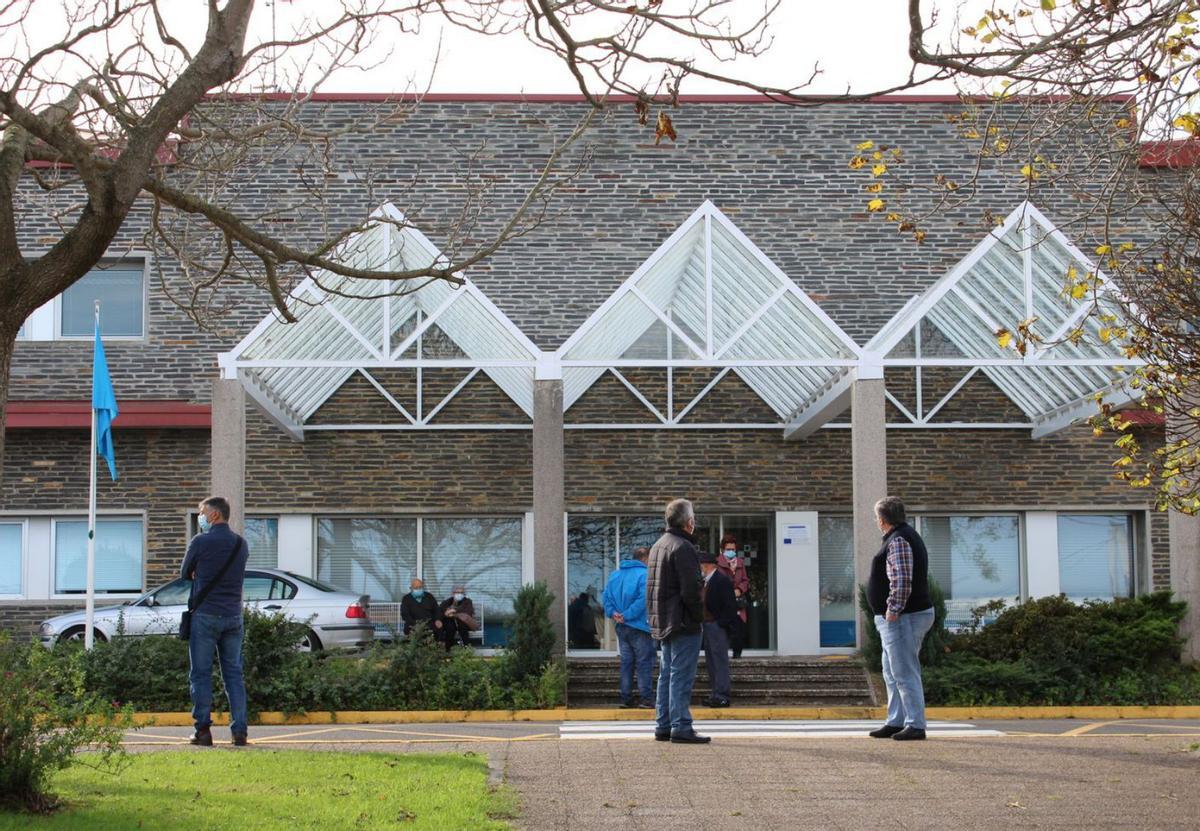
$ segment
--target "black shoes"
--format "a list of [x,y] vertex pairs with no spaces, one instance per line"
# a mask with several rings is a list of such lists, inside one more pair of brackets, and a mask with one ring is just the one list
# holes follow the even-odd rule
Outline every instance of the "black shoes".
[[248,745],[248,738],[246,734],[239,734],[235,733],[232,737],[232,742],[234,746],[244,747]]
[[189,744],[206,747],[213,747],[213,740],[211,730],[207,729],[196,729],[189,740]]
[[926,740],[926,731],[922,729],[907,727],[893,735],[892,739],[898,741],[903,741]]
[[[696,744],[703,744],[711,742],[711,737],[707,736],[703,736],[693,731],[682,734],[672,734],[669,740],[673,743]],[[656,733],[656,740],[660,734]]]
[[730,702],[727,700],[713,699],[709,699],[704,702],[705,706],[712,708],[725,708],[730,706]]
[[655,710],[655,704],[644,700],[641,700],[635,707],[639,709]]
[[664,742],[671,740],[671,736],[670,732],[661,732],[655,731],[654,736],[655,740]]
[[627,709],[632,708],[635,706],[632,701],[621,701],[618,706],[622,709]]
[[902,732],[904,728],[885,724],[880,728],[869,733],[869,737],[883,739],[890,738]]

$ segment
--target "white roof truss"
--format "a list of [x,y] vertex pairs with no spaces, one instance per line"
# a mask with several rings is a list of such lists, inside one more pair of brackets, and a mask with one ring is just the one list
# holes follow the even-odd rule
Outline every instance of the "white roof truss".
[[[1036,438],[1049,435],[1096,411],[1097,394],[1118,405],[1133,400],[1125,388],[1126,371],[1141,362],[1126,357],[1119,343],[1099,337],[1102,324],[1093,313],[1094,305],[1119,316],[1124,303],[1093,261],[1082,252],[1035,206],[1025,201],[928,291],[910,300],[868,344],[865,351],[871,361],[886,367],[915,367],[916,405],[915,413],[890,396],[891,403],[915,426],[932,426],[934,417],[978,371],[984,373],[1026,416]],[[964,377],[928,410],[922,398],[922,367],[963,367]],[[1041,343],[1030,345],[1026,356],[999,345],[996,333],[1002,327],[1015,334],[1019,323],[1030,318]],[[1069,269],[1098,276],[1097,298],[1072,299],[1064,290]],[[940,342],[935,346],[922,341],[932,335]],[[1077,340],[1068,336],[1075,332],[1083,333]]]
[[[273,310],[237,345],[218,359],[225,378],[237,378],[264,412],[293,438],[302,439],[305,430],[330,429],[334,426],[305,424],[353,375],[361,376],[403,417],[400,426],[424,429],[482,371],[531,419],[534,373],[541,351],[468,279],[460,287],[439,279],[416,282],[401,294],[395,282],[358,280],[322,272],[300,283],[289,295],[289,305],[298,322],[288,324]],[[383,220],[347,240],[336,256],[360,268],[403,271],[418,269],[445,259],[439,250],[392,205],[386,205],[373,215]],[[415,411],[405,406],[375,377],[374,370],[415,369],[417,405]],[[423,412],[424,372],[433,369],[459,369],[463,379],[428,412]]]
[[[617,289],[555,353],[564,374],[564,406],[569,409],[608,370],[654,415],[660,426],[679,426],[721,380],[734,372],[777,414],[780,427],[832,380],[844,375],[859,363],[861,348],[709,200],[705,202]],[[623,367],[666,368],[668,408],[665,414],[619,372]],[[674,370],[708,368],[714,374],[700,393],[680,402],[674,392]]]

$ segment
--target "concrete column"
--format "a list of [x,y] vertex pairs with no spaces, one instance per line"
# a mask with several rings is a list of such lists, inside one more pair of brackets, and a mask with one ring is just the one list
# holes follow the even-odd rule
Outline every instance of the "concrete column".
[[1172,510],[1169,520],[1170,554],[1170,585],[1175,598],[1187,602],[1188,610],[1181,624],[1180,633],[1186,640],[1182,653],[1184,663],[1200,663],[1200,516],[1189,516]]
[[238,380],[217,379],[213,385],[211,443],[211,493],[202,495],[196,501],[206,496],[222,496],[229,500],[231,507],[230,527],[240,534],[244,529],[245,503],[245,415],[246,401],[244,389]]
[[558,637],[558,651],[565,651],[566,644],[565,595],[564,458],[563,395],[561,378],[534,380],[533,456],[534,550],[534,578],[544,582],[556,598],[549,612]]
[[[887,494],[885,389],[883,378],[863,378],[854,381],[852,397],[852,488],[854,528],[855,574],[856,585],[865,585],[869,576],[871,559],[880,546],[880,535],[875,521],[874,504]],[[864,620],[860,612],[856,617],[857,642],[860,648],[864,641]],[[857,592],[854,602],[857,609]]]

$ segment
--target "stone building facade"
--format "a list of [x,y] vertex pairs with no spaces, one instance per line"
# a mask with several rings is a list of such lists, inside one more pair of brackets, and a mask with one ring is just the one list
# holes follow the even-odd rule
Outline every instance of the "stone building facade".
[[[976,161],[947,118],[959,109],[955,101],[923,98],[793,108],[752,100],[686,101],[675,117],[681,140],[656,146],[619,112],[602,122],[590,136],[589,163],[556,199],[553,218],[467,274],[476,293],[468,320],[437,319],[432,300],[402,326],[411,309],[394,303],[383,313],[350,303],[337,314],[360,322],[304,347],[305,321],[290,330],[273,328],[263,296],[245,285],[220,290],[230,309],[214,332],[199,329],[143,272],[141,332],[105,343],[111,374],[123,411],[147,404],[154,412],[116,424],[118,482],[99,481],[100,518],[112,521],[110,600],[128,601],[174,577],[191,532],[195,503],[214,489],[244,502],[239,521],[256,545],[256,561],[371,595],[378,619],[386,621],[414,573],[440,598],[462,581],[483,611],[486,646],[503,644],[517,586],[545,578],[561,600],[555,616],[573,650],[609,650],[613,636],[596,614],[598,593],[617,562],[659,532],[663,503],[686,494],[700,513],[703,546],[733,535],[752,573],[752,648],[781,653],[841,652],[854,644],[853,586],[873,548],[870,504],[887,492],[903,496],[935,552],[935,569],[961,622],[978,603],[1064,591],[1077,596],[1112,596],[1171,586],[1171,542],[1165,517],[1112,475],[1110,441],[1071,421],[1087,413],[1054,400],[1038,407],[1036,386],[1110,368],[1098,352],[1031,374],[986,352],[987,326],[958,333],[958,355],[919,367],[871,349],[922,295],[933,326],[951,320],[933,293],[959,268],[961,294],[973,292],[983,212],[1011,218],[1026,198],[1021,181],[995,161],[985,164],[977,203],[933,218],[922,246],[864,212],[863,178],[846,167],[864,137],[902,147],[912,176],[964,173]],[[40,311],[16,350],[0,505],[0,627],[28,633],[45,616],[80,605],[75,528],[87,505],[87,419],[70,407],[89,396],[91,341],[67,335],[70,299]],[[572,100],[475,100],[448,96],[426,100],[405,119],[344,144],[326,206],[335,218],[355,219],[371,209],[351,181],[354,164],[367,165],[382,197],[396,206],[421,205],[411,222],[435,248],[437,225],[454,214],[463,148],[483,143],[499,211],[481,221],[480,235],[492,232],[535,174],[545,124],[562,131],[582,112]],[[260,170],[246,207],[301,198],[286,163]],[[330,126],[355,122],[376,104],[363,97],[323,100],[315,117]],[[142,266],[143,211],[127,225],[117,257]],[[45,245],[51,226],[32,213],[22,230],[29,252]],[[391,353],[424,322],[426,361]],[[1069,195],[1049,193],[1034,206],[1044,219],[1070,213]],[[187,278],[170,261],[154,263],[169,287],[182,290]],[[320,221],[298,211],[289,234],[316,236]],[[324,384],[321,400],[302,405],[303,392]],[[257,332],[288,355],[254,346]],[[383,342],[372,352],[354,351],[364,338]],[[1070,238],[1080,255],[1095,243]],[[342,362],[321,376],[316,362]],[[694,244],[692,259],[671,253]]]

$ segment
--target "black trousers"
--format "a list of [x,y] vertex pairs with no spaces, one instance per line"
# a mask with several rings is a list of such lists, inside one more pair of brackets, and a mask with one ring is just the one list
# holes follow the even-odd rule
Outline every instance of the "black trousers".
[[470,630],[465,623],[452,618],[445,618],[441,629],[437,630],[439,639],[444,642],[446,650],[449,651],[456,642],[460,642],[464,647],[469,645]]

